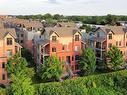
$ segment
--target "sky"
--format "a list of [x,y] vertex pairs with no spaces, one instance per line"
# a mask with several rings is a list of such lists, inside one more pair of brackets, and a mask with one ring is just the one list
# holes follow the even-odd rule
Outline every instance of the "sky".
[[127,15],[127,0],[0,0],[0,15],[29,15],[44,14],[49,13],[54,14],[71,15],[104,15],[108,14],[121,15]]

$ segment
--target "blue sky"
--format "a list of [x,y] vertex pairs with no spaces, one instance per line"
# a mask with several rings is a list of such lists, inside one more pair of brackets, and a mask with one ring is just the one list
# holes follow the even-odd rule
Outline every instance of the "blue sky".
[[0,0],[0,14],[8,14],[12,15],[12,14],[16,15],[20,14],[43,14],[48,13],[55,14],[57,13],[65,15],[103,15],[110,14],[123,15],[127,15],[127,0]]

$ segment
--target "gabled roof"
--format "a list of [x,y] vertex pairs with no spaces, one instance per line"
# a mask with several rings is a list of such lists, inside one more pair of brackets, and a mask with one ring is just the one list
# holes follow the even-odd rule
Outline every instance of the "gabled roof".
[[63,37],[73,36],[76,32],[79,32],[80,34],[81,35],[80,31],[78,31],[80,30],[74,27],[54,27],[52,28],[45,28],[46,32],[50,35],[49,36],[53,33],[56,33],[58,36]]
[[5,22],[9,22],[16,25],[22,25],[27,28],[34,27],[36,29],[40,28],[41,26],[43,29],[43,24],[41,22],[37,21],[28,20],[15,18],[5,18],[4,20]]
[[6,28],[8,29],[2,28],[4,29],[0,29],[0,39],[2,39],[8,34],[9,34],[15,38],[16,38],[16,34],[15,29]]
[[107,26],[99,28],[99,29],[103,30],[107,35],[110,31],[111,32],[114,34],[123,34],[127,32],[127,28],[126,28],[122,26]]

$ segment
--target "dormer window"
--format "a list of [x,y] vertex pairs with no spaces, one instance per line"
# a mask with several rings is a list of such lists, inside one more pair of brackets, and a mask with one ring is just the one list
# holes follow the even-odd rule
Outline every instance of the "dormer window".
[[7,45],[12,45],[12,38],[7,38]]
[[79,35],[75,35],[75,41],[79,41]]
[[52,41],[55,42],[56,42],[57,38],[56,36],[52,36]]
[[108,37],[108,39],[112,39],[112,34],[109,34]]

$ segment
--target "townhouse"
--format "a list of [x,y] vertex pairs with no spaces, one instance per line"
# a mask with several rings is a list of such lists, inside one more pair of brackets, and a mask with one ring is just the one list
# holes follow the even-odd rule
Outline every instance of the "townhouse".
[[106,26],[98,28],[95,32],[94,30],[94,34],[91,35],[88,40],[89,40],[89,43],[88,43],[91,48],[93,48],[93,49],[95,52],[97,59],[97,60],[101,60],[106,61],[106,51],[107,53],[109,49],[113,46],[117,46],[120,50],[123,55],[125,60],[127,60],[127,28],[122,26]]
[[32,49],[33,45],[32,43],[34,39],[38,39],[40,35],[42,30],[43,30],[43,26],[41,22],[37,21],[27,20],[15,18],[6,18],[5,20],[4,18],[4,23],[6,27],[13,28],[15,28],[17,36],[17,42],[19,43],[24,47],[28,49],[32,52],[33,52],[33,47]]
[[58,24],[54,27],[45,28],[45,29],[38,40],[35,40],[34,45],[34,51],[36,62],[36,63],[40,64],[44,62],[45,59],[51,56],[55,56],[54,55],[58,57],[60,61],[61,61],[65,62],[67,66],[68,66],[72,69],[73,73],[77,72],[78,70],[78,66],[77,61],[81,52],[83,42],[82,44],[82,35],[80,31],[76,27],[71,24],[69,26],[68,22],[66,25],[61,23],[59,24]]
[[17,36],[16,35],[15,29],[9,28],[4,28],[4,26],[1,26],[0,29],[0,84],[7,84],[9,82],[6,69],[5,69],[7,62],[8,59],[16,53],[21,51],[21,47],[16,41]]

